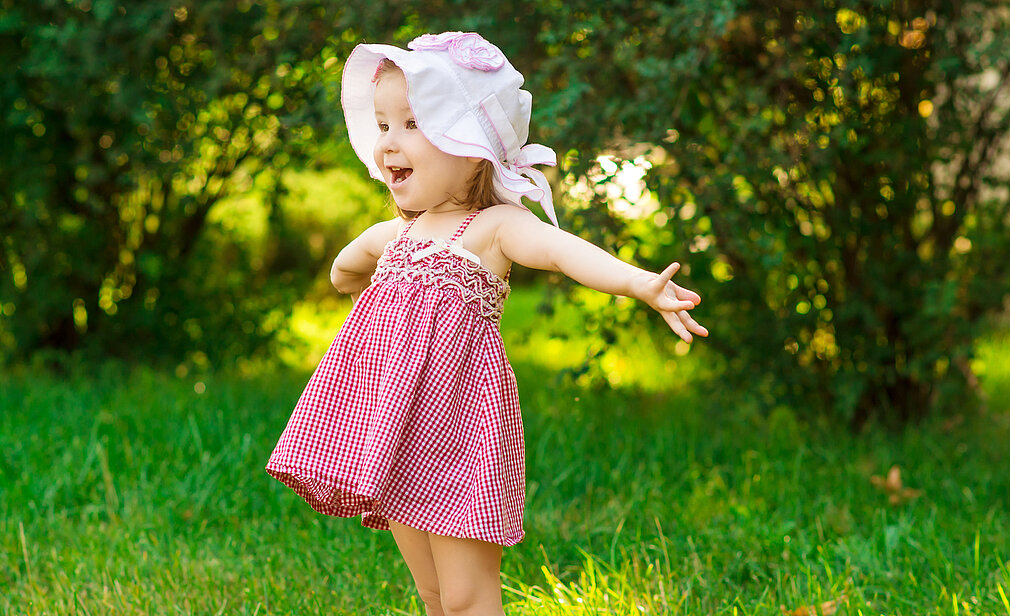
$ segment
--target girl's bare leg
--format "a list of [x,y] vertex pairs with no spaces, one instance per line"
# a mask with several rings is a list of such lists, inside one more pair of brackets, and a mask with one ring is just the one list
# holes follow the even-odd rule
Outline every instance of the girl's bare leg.
[[411,573],[420,596],[424,604],[427,616],[444,616],[439,589],[439,581],[429,543],[429,533],[412,528],[389,519],[389,526],[398,547]]
[[429,534],[430,550],[437,573],[443,610],[446,616],[503,616],[500,574],[502,546],[482,541]]
[[398,547],[410,570],[428,616],[503,616],[500,576],[502,546],[477,540],[440,536],[415,529],[389,520],[391,530]]

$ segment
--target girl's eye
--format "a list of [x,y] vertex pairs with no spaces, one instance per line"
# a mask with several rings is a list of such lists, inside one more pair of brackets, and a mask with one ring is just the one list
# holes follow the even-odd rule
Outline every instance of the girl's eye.
[[412,119],[411,119],[406,122],[406,128],[409,129],[416,129],[417,127],[416,121]]
[[378,126],[379,130],[383,133],[388,132],[389,128],[388,124],[379,121]]

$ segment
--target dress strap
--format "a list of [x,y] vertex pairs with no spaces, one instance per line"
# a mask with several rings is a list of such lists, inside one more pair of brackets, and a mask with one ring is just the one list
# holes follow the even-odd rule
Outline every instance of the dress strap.
[[452,243],[458,240],[474,218],[484,210],[476,210],[469,215],[464,220],[459,227],[455,232],[449,239],[449,243]]
[[410,228],[414,223],[423,213],[423,212],[418,212],[415,216],[409,219],[403,229],[400,233],[400,237],[405,237]]

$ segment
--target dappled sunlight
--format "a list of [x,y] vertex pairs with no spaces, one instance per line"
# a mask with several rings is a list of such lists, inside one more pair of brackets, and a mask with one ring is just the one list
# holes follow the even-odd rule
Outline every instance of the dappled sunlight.
[[[705,608],[712,585],[717,585],[723,573],[712,571],[712,554],[701,554],[693,544],[685,551],[665,537],[657,521],[658,536],[642,544],[632,553],[622,549],[618,558],[613,563],[580,550],[581,560],[578,566],[561,567],[551,563],[548,553],[541,551],[545,563],[539,567],[539,580],[531,584],[507,574],[503,575],[507,614],[547,616],[579,616],[595,614],[640,615],[665,615],[709,613]],[[862,598],[851,598],[853,580],[839,574],[847,571],[834,572],[825,561],[796,578],[806,578],[807,584],[788,583],[786,579],[774,581],[780,594],[776,597],[765,589],[746,613],[797,616],[832,615],[841,607],[873,611],[873,607]],[[775,600],[790,602],[790,609]],[[748,563],[737,563],[745,568]]]
[[584,560],[575,580],[562,579],[549,563],[540,567],[542,581],[531,585],[506,575],[503,586],[509,613],[516,614],[557,615],[622,614],[676,614],[684,598],[676,589],[678,584],[669,570],[670,559],[664,543],[662,552],[656,555],[641,557],[637,556],[615,567],[603,563],[589,554],[583,553]]
[[[655,195],[647,188],[645,179],[653,164],[650,158],[660,156],[659,150],[643,155],[638,155],[633,158],[623,158],[615,154],[607,154],[596,157],[591,171],[583,177],[565,179],[563,190],[569,206],[579,208],[591,207],[593,199],[602,199],[611,211],[625,219],[640,219],[649,218],[658,213],[662,207]],[[664,223],[656,222],[660,226]]]
[[597,359],[593,359],[599,351],[601,343],[590,336],[572,337],[554,337],[550,333],[534,331],[518,340],[519,336],[507,336],[513,332],[507,332],[506,347],[512,363],[532,364],[554,374],[564,370],[582,374],[577,379],[580,384],[587,384],[597,377],[602,377],[612,387],[636,387],[646,391],[662,391],[674,389],[675,380],[682,380],[692,375],[691,369],[678,371],[680,358],[665,357],[650,338],[641,337],[636,339],[633,334],[623,332],[618,335],[619,342],[601,353]]
[[[541,287],[515,288],[507,302],[501,330],[510,362],[540,368],[553,375],[565,371],[578,375],[578,383],[585,385],[602,378],[612,387],[632,387],[654,392],[667,391],[696,377],[700,369],[697,362],[687,358],[690,346],[671,339],[665,348],[644,326],[617,331],[615,343],[606,346],[598,334],[587,333],[576,308],[570,305],[557,307],[553,315],[539,314],[535,309],[543,294]],[[307,299],[295,304],[288,325],[278,331],[275,355],[279,364],[300,370],[311,370],[317,365],[351,309],[348,297],[331,294],[319,299]]]
[[1010,415],[1010,350],[1010,329],[1002,329],[993,334],[979,339],[976,344],[976,356],[971,365],[973,371],[979,380],[983,391],[986,397],[985,403],[989,411]]
[[646,322],[613,323],[614,340],[608,343],[596,324],[588,324],[586,311],[599,310],[602,315],[606,307],[615,301],[619,311],[631,310],[634,302],[625,298],[616,298],[585,288],[578,288],[573,291],[579,306],[564,300],[555,303],[548,314],[542,310],[543,290],[538,287],[515,289],[508,301],[502,323],[502,334],[510,360],[514,363],[536,366],[555,374],[563,371],[576,376],[577,384],[585,386],[602,381],[613,387],[629,387],[651,392],[672,391],[699,377],[706,370],[703,361],[689,355],[692,347],[681,341],[671,332],[657,330]]
[[285,366],[301,370],[311,371],[316,367],[351,309],[351,302],[346,296],[342,297],[329,296],[319,300],[305,300],[295,304],[288,327],[278,333],[276,356],[278,362]]

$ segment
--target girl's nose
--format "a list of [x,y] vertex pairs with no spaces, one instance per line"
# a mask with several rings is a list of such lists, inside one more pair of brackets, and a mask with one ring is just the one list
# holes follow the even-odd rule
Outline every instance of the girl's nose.
[[390,152],[398,151],[398,145],[397,140],[390,130],[380,134],[380,144],[383,151]]

